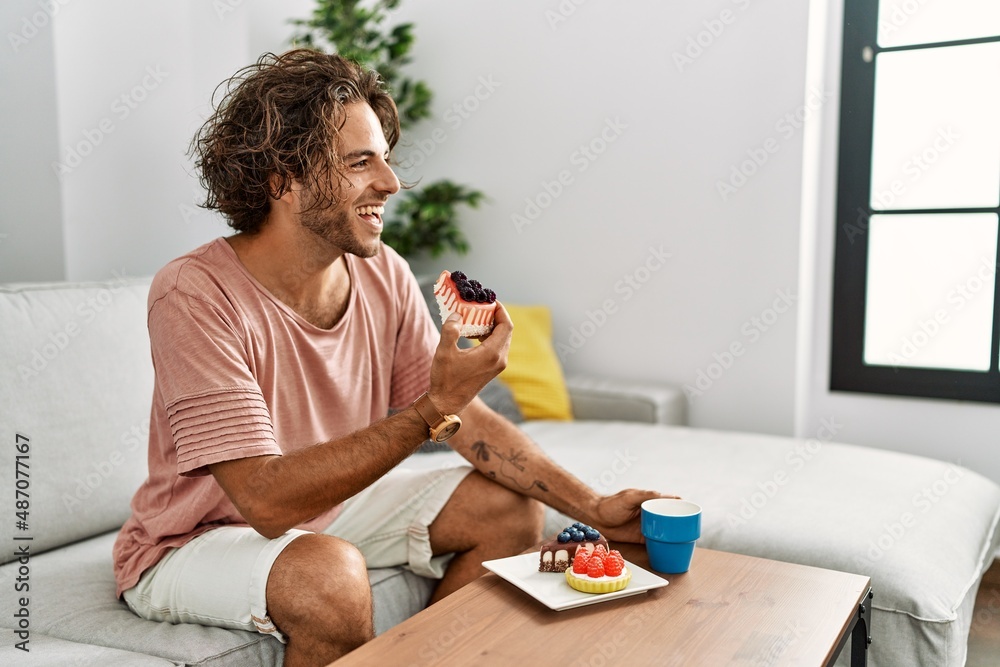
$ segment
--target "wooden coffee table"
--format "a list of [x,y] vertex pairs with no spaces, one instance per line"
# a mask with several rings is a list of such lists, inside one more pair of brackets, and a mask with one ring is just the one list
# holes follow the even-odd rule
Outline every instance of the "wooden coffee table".
[[[698,548],[689,573],[665,576],[670,585],[637,595],[555,612],[495,574],[487,574],[337,661],[336,667],[355,665],[533,665],[537,664],[626,665],[831,665],[853,633],[851,666],[864,665],[870,636],[870,579],[864,576]],[[649,570],[643,546],[619,545],[625,559]]]

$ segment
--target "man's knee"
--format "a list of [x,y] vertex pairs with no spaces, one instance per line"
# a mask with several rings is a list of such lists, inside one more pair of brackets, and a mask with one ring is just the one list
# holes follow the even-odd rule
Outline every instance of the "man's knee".
[[515,502],[509,513],[510,518],[518,517],[514,523],[519,523],[525,540],[532,543],[540,539],[545,524],[545,506],[537,500],[526,496],[521,496]]
[[374,633],[371,590],[364,558],[355,546],[339,538],[321,534],[306,534],[292,541],[280,554],[272,567],[266,590],[268,612],[275,625],[294,642],[297,635],[307,635],[318,641],[359,645],[372,638]]
[[489,485],[484,495],[488,498],[486,510],[490,516],[492,522],[507,524],[506,530],[520,532],[529,543],[538,540],[544,526],[544,506],[541,502],[510,489],[490,480],[486,480]]

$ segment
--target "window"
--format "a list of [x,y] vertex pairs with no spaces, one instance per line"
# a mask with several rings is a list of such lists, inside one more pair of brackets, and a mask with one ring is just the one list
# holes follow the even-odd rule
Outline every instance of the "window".
[[1000,402],[1000,300],[997,296],[998,228],[1000,224],[1000,1],[990,0],[845,0],[838,172],[831,364],[831,390]]

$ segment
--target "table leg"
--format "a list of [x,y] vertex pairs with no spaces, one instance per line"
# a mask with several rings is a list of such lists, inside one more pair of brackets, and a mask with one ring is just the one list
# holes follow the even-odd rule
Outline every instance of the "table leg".
[[851,667],[867,667],[867,653],[868,647],[872,640],[871,633],[871,609],[873,593],[870,588],[867,594],[859,605],[855,624],[852,632]]
[[831,667],[835,664],[847,641],[848,637],[851,637],[851,654],[850,667],[867,667],[867,652],[868,646],[871,642],[871,601],[874,595],[870,587],[867,592],[862,598],[848,624],[844,635],[840,640],[826,667]]

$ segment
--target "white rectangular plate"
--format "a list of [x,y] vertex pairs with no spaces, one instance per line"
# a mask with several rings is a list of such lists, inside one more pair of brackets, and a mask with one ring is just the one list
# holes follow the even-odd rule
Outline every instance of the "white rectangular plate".
[[484,567],[533,597],[551,609],[559,611],[629,596],[668,585],[668,581],[626,560],[626,566],[632,573],[632,578],[628,586],[623,590],[604,594],[593,594],[577,591],[569,586],[563,573],[542,572],[538,571],[539,557],[537,553],[528,553],[501,559],[486,561],[482,563]]

